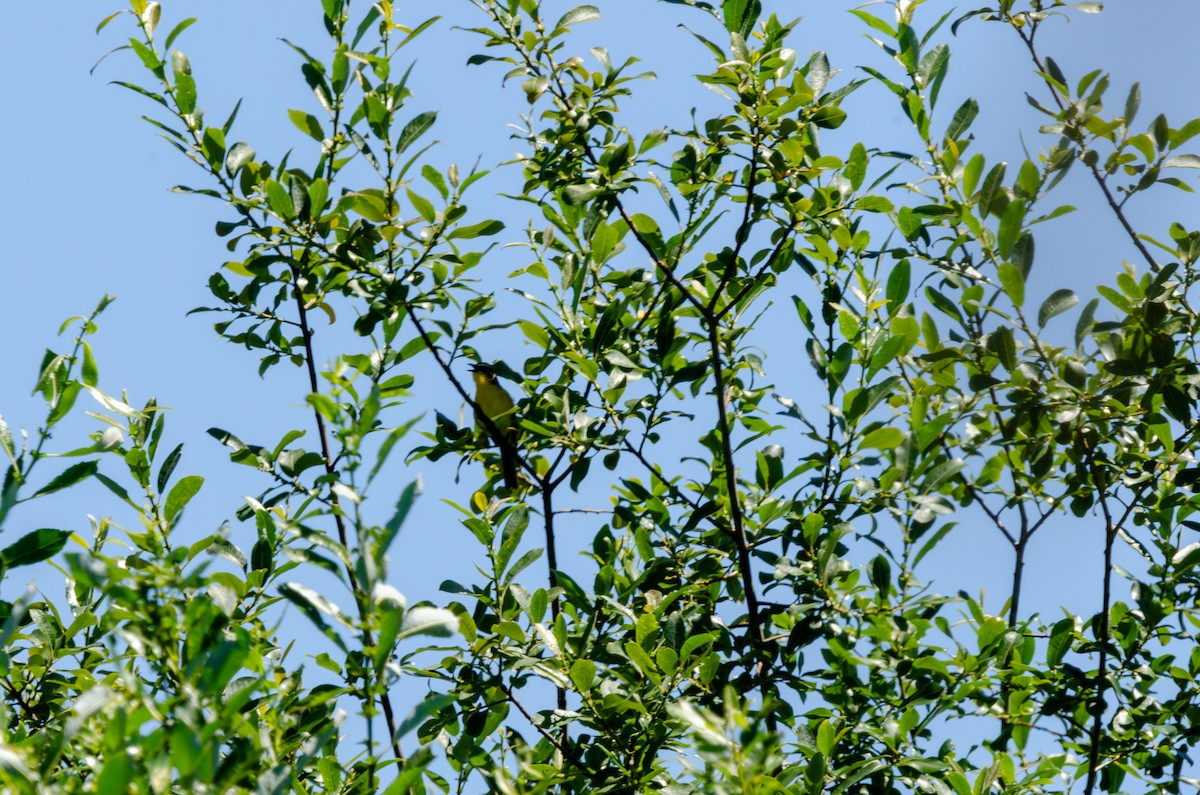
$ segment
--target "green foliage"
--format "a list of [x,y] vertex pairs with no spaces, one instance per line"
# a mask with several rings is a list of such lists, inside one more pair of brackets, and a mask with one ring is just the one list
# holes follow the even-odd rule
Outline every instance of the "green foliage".
[[[53,559],[68,578],[65,605],[38,595],[2,604],[0,779],[13,792],[804,792],[808,793],[1181,792],[1192,786],[1200,656],[1193,647],[1198,585],[1196,426],[1200,316],[1192,309],[1200,230],[1135,228],[1126,204],[1200,163],[1182,148],[1200,129],[1158,117],[1136,132],[1141,90],[1134,84],[1117,116],[1105,115],[1109,78],[1096,70],[1073,82],[1041,49],[1036,34],[1069,8],[1091,14],[1099,4],[1007,1],[918,24],[918,3],[852,11],[888,59],[846,82],[819,51],[804,60],[788,44],[795,29],[751,0],[674,0],[709,62],[695,78],[723,99],[720,113],[635,134],[620,106],[650,76],[598,49],[572,56],[572,30],[602,14],[585,4],[547,21],[537,0],[474,0],[470,28],[488,51],[469,60],[520,81],[523,188],[507,209],[527,214],[514,279],[520,321],[494,325],[487,316],[500,304],[481,271],[512,234],[463,200],[488,172],[434,168],[426,155],[437,114],[409,107],[415,91],[396,54],[435,20],[404,26],[389,1],[352,13],[348,0],[322,0],[326,54],[288,42],[316,105],[286,115],[317,146],[269,157],[270,142],[235,141],[236,108],[221,127],[206,126],[188,57],[171,48],[192,21],[179,22],[159,45],[160,4],[133,0],[133,51],[152,79],[124,85],[154,101],[164,138],[206,172],[208,188],[179,190],[220,198],[228,215],[216,227],[237,257],[209,279],[216,333],[254,353],[263,372],[287,362],[302,369],[312,426],[265,441],[209,430],[258,484],[238,517],[257,538],[248,556],[221,529],[185,546],[176,531],[205,481],[177,473],[183,445],[167,450],[161,406],[105,395],[88,338],[108,300],[82,320],[70,354],[47,352],[35,384],[48,416],[27,445],[0,422],[7,471],[0,499],[0,528],[23,505],[95,479],[141,520],[136,530],[93,519],[91,537],[52,528],[29,532],[0,548],[0,572]],[[415,484],[394,495],[376,477],[398,443],[412,460],[482,461],[490,477],[447,505],[477,542],[478,580],[445,583],[446,606],[412,605],[387,581],[388,554],[419,492]],[[1046,151],[1013,165],[970,152],[979,101],[937,106],[966,21],[1002,24],[1025,46],[1041,85]],[[1055,196],[1076,161],[1139,257],[1085,305],[1071,288],[1037,295],[1035,239],[1073,209]],[[1070,518],[1096,552],[1099,604],[1070,603],[1051,621],[1022,605],[1031,539]],[[998,615],[968,593],[939,594],[923,582],[927,557],[962,524],[1004,539],[1011,585]],[[519,395],[514,435],[414,411],[413,395],[450,388],[477,414],[464,373],[518,333],[526,356],[493,365]],[[858,91],[885,113],[895,101],[912,128],[887,152],[847,139],[845,99]],[[90,446],[52,454],[46,443],[83,392],[100,404]],[[319,353],[312,314],[353,326],[363,349]],[[797,338],[812,373],[772,365],[779,333]],[[396,684],[402,671],[429,683],[425,700],[399,709]],[[492,440],[520,459],[521,485],[502,487]],[[374,525],[362,507],[381,488],[388,521]],[[277,638],[283,609],[312,631]],[[591,535],[562,532],[563,515],[581,512]],[[1126,602],[1114,590],[1116,576],[1131,580]],[[47,475],[53,457],[82,459]],[[304,655],[323,671],[305,681]]]

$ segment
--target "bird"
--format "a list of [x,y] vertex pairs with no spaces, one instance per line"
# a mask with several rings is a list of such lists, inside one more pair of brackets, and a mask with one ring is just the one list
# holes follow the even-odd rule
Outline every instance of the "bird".
[[[504,484],[509,489],[515,489],[518,484],[516,455],[513,446],[513,430],[515,423],[515,405],[512,398],[499,383],[495,370],[487,364],[477,363],[470,368],[476,388],[474,400],[477,407],[476,428],[494,436],[494,432],[499,432],[504,438],[494,438],[500,452]],[[494,431],[483,422],[480,412],[486,415],[494,427]]]

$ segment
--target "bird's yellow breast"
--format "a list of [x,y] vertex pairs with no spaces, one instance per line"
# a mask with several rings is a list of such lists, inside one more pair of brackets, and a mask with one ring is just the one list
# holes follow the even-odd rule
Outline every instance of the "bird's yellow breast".
[[505,390],[497,383],[494,375],[489,377],[487,373],[473,372],[473,377],[476,387],[475,401],[486,416],[493,421],[499,430],[506,431],[512,427],[514,419],[513,414],[514,402]]

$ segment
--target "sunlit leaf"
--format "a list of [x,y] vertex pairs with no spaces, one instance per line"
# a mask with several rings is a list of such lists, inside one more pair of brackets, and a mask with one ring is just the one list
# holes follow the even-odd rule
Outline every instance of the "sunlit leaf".
[[555,24],[553,29],[556,30],[568,27],[571,25],[599,20],[601,17],[600,11],[596,6],[590,5],[580,5],[563,14]]
[[1038,310],[1038,326],[1043,326],[1052,318],[1070,309],[1078,304],[1079,300],[1076,294],[1071,290],[1065,288],[1057,290],[1049,296]]
[[71,535],[71,531],[48,529],[40,529],[28,533],[15,542],[0,550],[0,569],[31,565],[48,559],[58,553],[64,547],[67,540]]

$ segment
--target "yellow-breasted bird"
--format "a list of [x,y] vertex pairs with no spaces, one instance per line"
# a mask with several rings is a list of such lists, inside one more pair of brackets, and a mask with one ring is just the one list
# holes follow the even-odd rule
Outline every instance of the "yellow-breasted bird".
[[[496,372],[488,364],[478,363],[470,368],[476,388],[474,400],[480,411],[490,419],[496,430],[503,434],[503,438],[494,439],[500,451],[502,471],[505,486],[511,490],[518,486],[517,463],[513,449],[515,418],[515,405],[511,396],[500,386]],[[492,434],[479,416],[476,416],[476,428]]]

